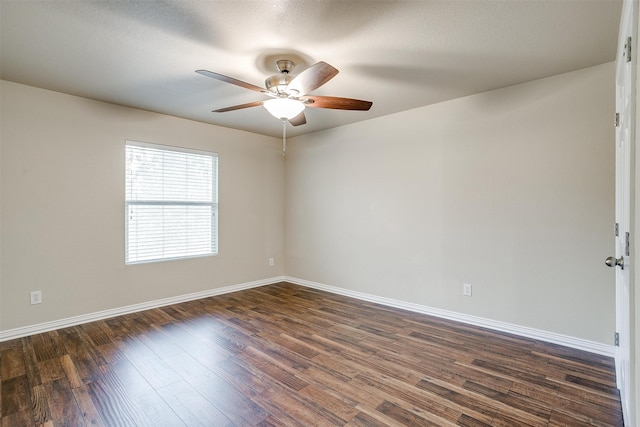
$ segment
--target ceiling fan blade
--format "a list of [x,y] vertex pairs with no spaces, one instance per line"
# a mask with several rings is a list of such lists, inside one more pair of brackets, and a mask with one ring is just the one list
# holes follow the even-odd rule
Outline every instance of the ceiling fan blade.
[[304,112],[300,112],[298,115],[290,119],[289,118],[289,123],[294,126],[297,126],[306,124],[306,118],[304,114]]
[[261,101],[258,101],[254,102],[227,107],[215,110],[212,111],[214,112],[226,112],[231,111],[248,108],[262,105],[264,103]]
[[206,70],[196,70],[196,73],[209,77],[228,83],[261,93],[269,93],[269,91],[264,88],[230,77],[220,74],[216,73]]
[[[346,110],[353,110],[366,111],[370,109],[373,103],[369,101],[347,98],[327,96],[305,96],[302,100],[305,104],[306,107],[319,108]],[[311,100],[313,102],[308,102],[307,100]]]
[[291,81],[287,87],[288,92],[294,90],[298,92],[297,96],[302,96],[318,88],[337,75],[339,71],[332,66],[322,61],[321,61],[304,70]]

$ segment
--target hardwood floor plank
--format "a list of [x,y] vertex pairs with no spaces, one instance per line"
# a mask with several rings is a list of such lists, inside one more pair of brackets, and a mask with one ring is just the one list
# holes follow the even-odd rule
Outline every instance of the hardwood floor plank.
[[480,421],[469,416],[463,413],[457,421],[457,425],[464,427],[490,427],[490,424]]
[[154,329],[138,336],[139,339],[158,357],[162,359],[184,353],[184,351],[177,345],[169,340],[158,330]]
[[553,411],[550,418],[549,423],[549,427],[560,427],[558,426],[567,427],[592,427],[593,425],[591,422],[578,420],[574,417],[561,413]]
[[99,352],[94,346],[90,345],[86,338],[78,327],[73,327],[64,329],[60,331],[60,336],[63,341],[63,345],[65,349],[65,353],[61,354],[58,359],[67,355],[71,358],[76,369],[78,375],[83,383],[86,384],[101,378],[99,366],[107,363],[102,357]]
[[[119,344],[117,351],[113,354],[117,357],[119,357],[121,353],[126,359],[136,359],[142,361],[158,358],[157,354],[146,344],[144,340],[137,336],[132,336],[122,340],[118,340]],[[115,359],[112,363],[118,363]]]
[[40,373],[42,383],[49,383],[53,381],[65,378],[65,374],[61,365],[60,360],[63,356],[59,358],[49,359],[38,363],[38,370]]
[[104,345],[110,344],[114,339],[114,335],[111,331],[109,327],[102,321],[98,321],[81,325],[80,327],[84,332],[92,344],[97,347]]
[[[389,408],[394,413],[404,414],[405,411],[412,412],[417,418],[431,418],[441,423],[455,423],[462,413],[458,405],[454,403],[446,401],[438,396],[429,394],[418,389],[414,390],[409,386],[397,381],[392,381],[384,377],[376,378],[366,375],[360,375],[351,382],[358,387],[367,389],[372,393],[376,393],[384,398],[383,404],[386,402],[394,406]],[[476,416],[479,420],[483,418],[482,414],[477,413]],[[396,417],[381,411],[395,419]]]
[[25,337],[14,341],[20,344],[22,348],[25,366],[25,369],[28,380],[31,387],[35,387],[42,384],[40,373],[38,368],[38,364],[36,355],[33,346],[32,342],[31,337]]
[[608,408],[604,408],[598,405],[588,404],[567,399],[560,398],[558,401],[554,402],[554,410],[558,413],[570,415],[579,420],[586,422],[596,423],[600,425],[622,425],[622,418],[619,411]]
[[154,358],[142,360],[134,358],[129,360],[137,370],[152,387],[156,389],[164,387],[181,380],[180,376],[165,362],[159,358]]
[[251,399],[258,395],[273,385],[272,381],[270,381],[262,375],[258,375],[248,366],[233,358],[217,362],[214,366],[208,366],[211,370],[231,384],[244,395]]
[[294,374],[294,375],[308,368],[311,364],[310,359],[304,356],[299,355],[291,351],[284,347],[273,345],[274,341],[263,337],[254,337],[256,345],[248,348],[247,351],[252,352],[259,352],[261,357],[269,360],[274,364]]
[[26,371],[23,351],[21,347],[15,346],[16,347],[9,348],[0,352],[0,378],[7,380],[17,377],[26,375]]
[[309,401],[314,402],[333,414],[342,420],[347,421],[351,420],[359,411],[354,406],[347,403],[342,400],[335,397],[324,390],[314,385],[310,385],[299,391],[299,395]]
[[294,353],[306,359],[312,359],[321,353],[314,348],[303,342],[287,334],[280,333],[276,335],[271,334],[262,337],[269,341]]
[[[163,425],[181,425],[182,422],[178,416],[167,404],[157,392],[155,387],[150,384],[131,361],[127,360],[121,360],[116,363],[110,365],[110,371],[114,374],[130,396],[137,410],[144,414],[145,419],[149,424],[154,426]],[[171,372],[170,368],[165,372]],[[176,374],[176,382],[179,381]]]
[[418,426],[437,427],[441,425],[440,423],[432,422],[423,418],[411,411],[405,409],[393,403],[385,401],[375,409],[393,419],[401,425],[406,426]]
[[52,331],[48,333],[39,334],[29,337],[36,357],[38,362],[41,362],[52,358],[56,358],[60,357],[66,353],[66,351],[57,331]]
[[[444,397],[448,401],[454,402],[460,406],[461,415],[472,418],[471,413],[465,413],[465,408],[475,413],[479,413],[487,417],[484,421],[490,421],[495,415],[497,411],[495,407],[486,402],[483,396],[474,395],[473,393],[465,393],[465,389],[456,390],[436,383],[435,381],[429,381],[423,378],[416,386],[417,388],[428,391],[439,396]],[[472,419],[478,420],[476,417]]]
[[121,339],[131,337],[136,335],[136,331],[129,325],[125,316],[120,316],[103,320],[104,323],[109,329],[115,338],[119,338]]
[[278,383],[294,391],[299,391],[309,384],[296,376],[296,373],[281,367],[278,363],[274,363],[270,358],[254,349],[248,348],[246,353],[243,353],[240,357],[251,366],[256,368],[261,372],[267,375]]
[[567,374],[565,377],[565,381],[580,386],[589,390],[594,390],[602,392],[605,394],[610,395],[615,393],[617,389],[615,386],[615,383],[604,384],[598,381],[595,381],[591,379],[573,375]]
[[107,427],[100,415],[91,397],[87,386],[81,384],[79,387],[71,389],[77,403],[86,425],[88,426],[101,427]]
[[154,390],[153,391],[136,395],[135,396],[135,402],[142,412],[151,426],[181,426],[185,425],[183,421],[161,396]]
[[517,427],[521,426],[526,427],[543,427],[548,426],[549,420],[539,418],[518,412],[504,412],[500,411],[494,418],[491,424],[494,427]]
[[47,402],[54,425],[81,427],[86,425],[83,416],[66,379],[58,379],[43,385],[46,395]]
[[92,382],[88,384],[88,393],[97,410],[100,417],[106,425],[123,426],[152,426],[150,420],[144,416],[143,411],[135,405],[134,400],[127,389],[116,375],[111,372],[109,368],[105,368],[101,379]]
[[202,363],[204,362],[208,363],[226,359],[231,354],[210,341],[199,339],[187,332],[183,326],[168,324],[158,328],[159,333],[180,349]]
[[554,358],[565,363],[574,362],[578,365],[589,366],[595,369],[602,369],[610,371],[615,368],[613,359],[606,356],[582,351],[556,344],[539,341],[535,341],[533,348],[534,348],[533,352],[539,352],[545,356],[550,358]]
[[315,402],[302,399],[298,393],[291,393],[284,388],[278,386],[267,390],[261,396],[266,407],[279,419],[286,419],[291,418],[296,421],[296,425],[307,426],[329,426],[344,425],[346,421],[322,407]]
[[34,418],[36,425],[40,425],[44,424],[48,422],[52,419],[47,399],[48,395],[45,386],[39,385],[32,388],[31,391],[32,405],[33,409],[32,414]]
[[5,417],[24,410],[32,409],[32,403],[29,383],[26,375],[12,378],[6,381],[2,380],[2,389],[1,393],[2,399],[2,409],[1,416]]
[[308,375],[304,376],[310,381],[321,386],[325,386],[327,391],[332,393],[336,396],[340,396],[345,402],[359,407],[362,404],[376,408],[384,399],[374,390],[361,387],[357,384],[351,381],[335,381],[335,377],[322,370],[314,368],[310,368]]
[[588,365],[583,362],[579,363],[572,360],[563,359],[554,357],[548,357],[547,375],[558,374],[558,378],[561,378],[568,373],[578,376],[588,377],[600,382],[615,385],[616,381],[615,374],[611,367],[604,367],[597,365]]
[[[382,412],[385,408],[382,403],[374,408],[369,408],[363,405],[359,405],[358,408],[365,414],[381,423],[385,426],[401,426],[406,425],[397,420],[398,416],[407,409],[400,408],[396,409],[390,406],[386,409],[394,411],[389,416]],[[438,419],[435,425],[446,427],[452,427],[457,426],[457,424],[445,419]],[[416,414],[411,414],[410,417],[419,423],[416,425],[426,425],[433,424],[433,422],[428,420],[421,420],[420,417],[416,417]],[[427,416],[433,417],[433,414],[427,414]]]
[[6,416],[0,417],[0,420],[2,427],[30,426],[34,425],[33,412],[31,408],[28,408],[11,414]]
[[69,354],[65,354],[59,359],[59,363],[66,378],[71,388],[73,389],[81,387],[83,384],[74,362]]
[[569,387],[561,386],[557,396],[560,399],[565,399],[581,403],[581,404],[598,408],[606,413],[613,414],[619,414],[619,409],[620,401],[618,393],[609,396],[580,389],[573,387]]
[[118,380],[124,389],[126,389],[130,396],[134,397],[138,395],[154,391],[153,387],[146,380],[129,360],[123,360],[110,365],[104,369],[111,375]]
[[157,390],[164,400],[179,417],[184,424],[188,426],[211,426],[230,427],[235,425],[224,414],[208,401],[197,391],[185,381],[181,381]]
[[176,356],[167,361],[182,378],[187,383],[210,403],[221,411],[225,411],[226,417],[235,424],[242,425],[255,425],[266,417],[265,411],[253,402],[250,398],[246,397],[222,377],[190,357],[186,355],[182,357]]
[[385,427],[389,425],[389,423],[375,418],[361,411],[356,416],[352,418],[350,422],[344,426],[351,427]]
[[0,343],[0,413],[2,426],[235,426],[381,426],[422,425],[482,427],[493,426],[622,426],[619,392],[615,387],[615,367],[612,359],[556,345],[284,283],[280,283],[120,316]]
[[98,346],[97,350],[101,355],[107,364],[116,362],[125,358],[126,356],[123,350],[125,345],[119,339],[115,338],[112,342]]
[[545,389],[550,391],[557,392],[559,388],[558,384],[548,379],[544,375],[537,373],[530,373],[525,370],[516,369],[505,364],[477,359],[473,361],[473,365],[483,369],[485,372],[489,372],[510,380],[517,382],[519,381],[537,385],[540,389]]

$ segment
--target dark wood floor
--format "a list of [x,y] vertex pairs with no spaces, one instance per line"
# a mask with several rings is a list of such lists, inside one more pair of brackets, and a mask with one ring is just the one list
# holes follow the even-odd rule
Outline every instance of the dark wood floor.
[[49,426],[371,426],[394,425],[438,426],[622,426],[620,403],[615,383],[614,365],[610,358],[491,331],[283,283],[142,312],[0,343],[1,409],[3,427],[42,425]]

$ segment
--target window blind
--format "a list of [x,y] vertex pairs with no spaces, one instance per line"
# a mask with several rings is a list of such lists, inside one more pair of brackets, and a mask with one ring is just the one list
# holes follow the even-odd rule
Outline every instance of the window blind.
[[217,254],[217,154],[213,153],[127,141],[126,146],[126,177],[125,206],[126,210],[125,251],[125,263],[130,264],[211,255]]

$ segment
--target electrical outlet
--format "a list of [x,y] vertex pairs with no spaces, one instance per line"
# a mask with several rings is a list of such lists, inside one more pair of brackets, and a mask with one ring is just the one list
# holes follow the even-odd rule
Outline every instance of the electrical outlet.
[[272,267],[276,264],[275,263],[274,258],[269,258],[269,266]]
[[463,284],[463,296],[472,296],[472,285],[470,284],[465,284],[467,283]]
[[39,304],[42,303],[42,292],[38,290],[39,291],[31,291],[30,294],[30,301],[31,305]]

